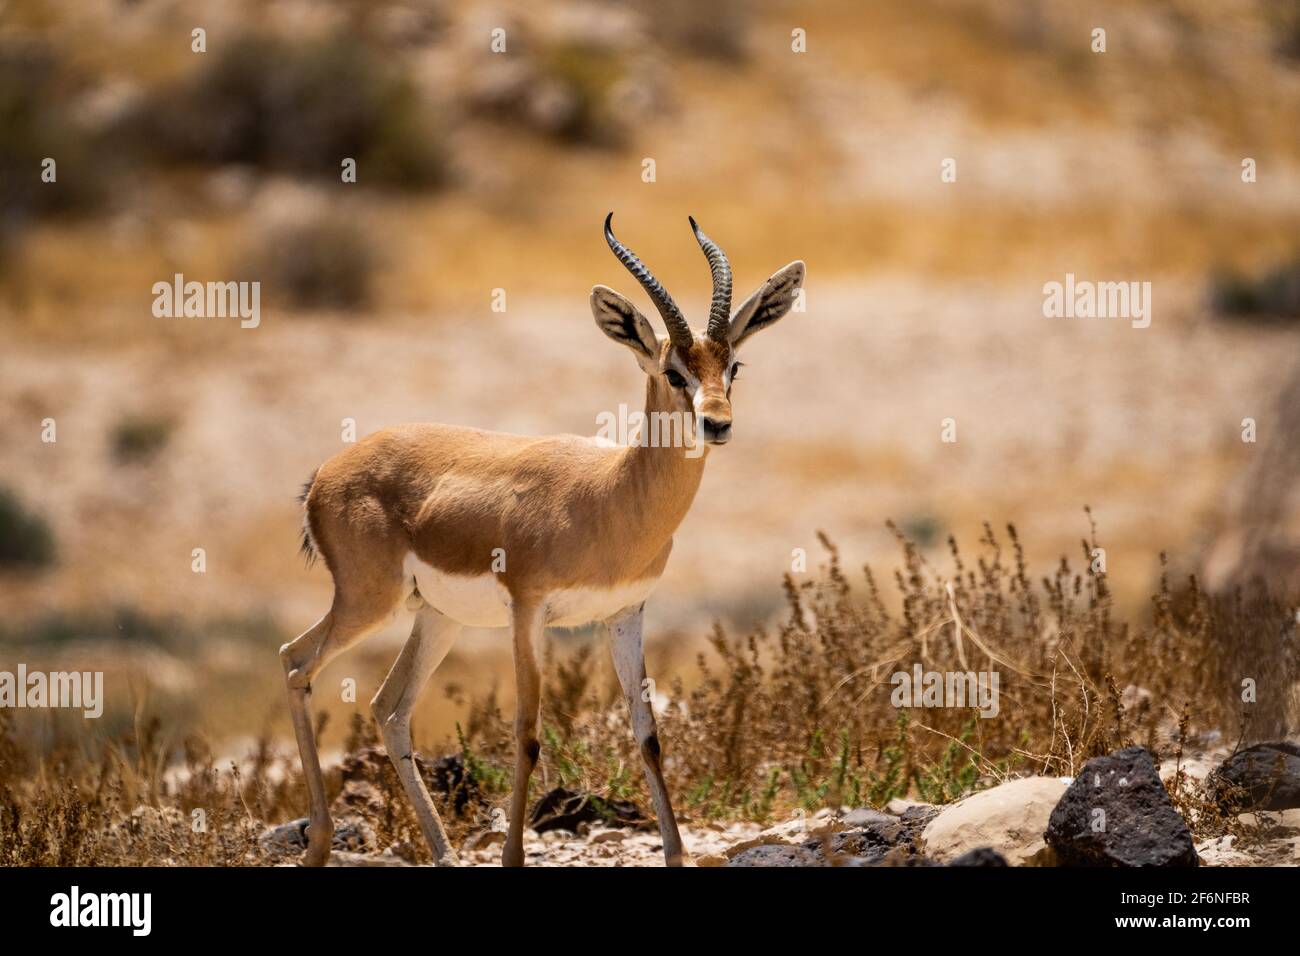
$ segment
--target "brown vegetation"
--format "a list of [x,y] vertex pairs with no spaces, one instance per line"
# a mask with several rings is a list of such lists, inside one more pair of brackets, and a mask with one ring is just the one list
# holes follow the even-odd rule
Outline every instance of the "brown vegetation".
[[[1192,580],[1177,591],[1162,583],[1147,623],[1116,621],[1104,574],[1073,570],[1065,558],[1052,576],[1031,582],[1014,527],[1001,539],[988,527],[973,563],[950,541],[952,566],[941,573],[899,534],[903,564],[895,571],[896,603],[867,567],[862,586],[852,586],[832,543],[823,537],[830,561],[815,578],[786,578],[787,614],[778,628],[735,639],[718,626],[690,689],[678,678],[667,691],[660,718],[669,783],[687,820],[769,820],[796,807],[880,805],[900,795],[941,803],[1017,774],[1075,774],[1086,759],[1135,742],[1179,762],[1190,743],[1221,738],[1241,742],[1273,738],[1296,727],[1299,668],[1294,614],[1262,591],[1213,600]],[[207,745],[192,739],[173,749],[160,740],[158,721],[142,717],[121,740],[92,742],[80,736],[41,754],[13,731],[11,716],[0,713],[0,864],[258,864],[278,859],[256,839],[266,824],[300,817],[306,808],[295,756],[264,740],[241,763],[220,767]],[[543,709],[544,742],[535,792],[559,786],[646,805],[637,756],[616,688],[595,684],[591,644],[568,659],[551,661]],[[456,740],[438,741],[438,751],[457,754],[469,783],[436,793],[455,841],[487,826],[508,792],[514,738],[493,694],[476,696]],[[935,671],[997,671],[1001,677],[999,714],[984,720],[971,707],[897,708],[890,703],[890,675],[916,664]],[[379,799],[346,801],[374,832],[376,843],[420,860],[426,851],[388,761],[370,762]],[[1219,833],[1236,824],[1216,813],[1199,784],[1181,774],[1172,783],[1176,803],[1198,833]],[[357,713],[344,743],[345,765],[366,764],[378,740],[371,722]],[[1244,678],[1256,680],[1258,703],[1242,704]],[[337,766],[327,775],[332,798],[342,791],[343,774]],[[1098,543],[1083,541],[1086,568]]]

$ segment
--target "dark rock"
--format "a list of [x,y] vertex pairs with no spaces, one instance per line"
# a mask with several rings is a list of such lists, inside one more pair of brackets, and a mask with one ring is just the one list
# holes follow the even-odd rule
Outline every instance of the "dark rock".
[[995,849],[988,847],[981,847],[962,854],[951,861],[948,865],[952,867],[1009,867],[1007,860]]
[[824,867],[830,865],[820,854],[806,846],[772,844],[752,847],[741,852],[726,863],[726,867]]
[[[378,818],[385,813],[384,791],[401,791],[401,785],[385,750],[369,745],[345,756],[340,768],[342,789],[333,806],[335,813],[355,812]],[[455,754],[444,756],[431,764],[416,753],[414,760],[418,772],[427,789],[436,800],[450,804],[454,813],[460,816],[479,801],[479,792],[476,784],[468,774],[460,756]]]
[[1255,810],[1280,810],[1300,808],[1300,746],[1287,742],[1256,744],[1233,755],[1207,777],[1207,787],[1214,801],[1228,813]]
[[1044,837],[1063,866],[1197,866],[1198,861],[1189,829],[1172,804],[1149,751],[1141,747],[1129,747],[1088,762],[1052,812]]
[[899,818],[910,828],[919,832],[923,831],[927,824],[942,811],[942,807],[925,804],[919,804],[906,808]]
[[[842,819],[851,828],[803,842],[803,847],[818,853],[832,865],[910,865],[901,861],[908,857],[919,856],[920,835],[933,812],[895,816],[864,807],[847,812]],[[892,857],[894,861],[887,863],[887,857]],[[911,809],[933,809],[917,807]]]
[[572,791],[562,788],[555,788],[542,796],[532,808],[529,826],[538,833],[559,829],[577,833],[580,825],[600,823],[609,826],[640,826],[648,822],[635,805],[629,801],[610,800],[591,794]]
[[[306,833],[308,818],[303,818],[266,829],[259,838],[259,844],[267,852],[274,855],[300,853],[306,849],[308,843]],[[336,820],[331,850],[349,852],[364,852],[375,849],[376,837],[372,829],[363,820]]]

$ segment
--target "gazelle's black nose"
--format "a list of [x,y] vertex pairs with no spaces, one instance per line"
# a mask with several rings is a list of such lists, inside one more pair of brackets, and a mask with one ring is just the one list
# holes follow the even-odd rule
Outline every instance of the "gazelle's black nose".
[[715,419],[702,415],[701,420],[703,436],[706,441],[717,444],[724,444],[731,438],[731,422],[727,420]]

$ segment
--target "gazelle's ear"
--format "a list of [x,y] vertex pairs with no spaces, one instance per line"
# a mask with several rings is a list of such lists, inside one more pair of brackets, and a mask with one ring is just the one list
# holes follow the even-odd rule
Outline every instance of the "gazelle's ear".
[[803,261],[795,260],[774,274],[740,306],[731,320],[728,333],[728,340],[733,347],[737,347],[751,335],[777,322],[791,309],[804,278],[805,268]]
[[598,285],[593,288],[590,299],[592,311],[598,326],[608,337],[632,350],[636,356],[639,365],[647,372],[654,371],[658,360],[659,342],[650,323],[626,297],[603,285]]

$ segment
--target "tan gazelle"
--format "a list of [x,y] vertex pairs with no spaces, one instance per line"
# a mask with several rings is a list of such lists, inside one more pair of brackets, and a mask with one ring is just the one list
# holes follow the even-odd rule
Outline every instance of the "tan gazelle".
[[631,350],[646,376],[646,418],[672,413],[687,424],[684,443],[635,442],[624,445],[572,435],[526,437],[440,424],[409,424],[379,431],[322,464],[305,489],[304,552],[322,556],[335,582],[332,607],[319,622],[280,650],[310,804],[306,865],[321,865],[328,859],[333,832],[309,710],[311,681],[326,663],[391,618],[404,604],[417,610],[413,631],[371,705],[387,748],[437,864],[454,865],[457,858],[413,761],[409,718],[420,692],[464,626],[511,627],[515,668],[517,757],[503,865],[523,865],[522,840],[529,778],[538,759],[539,639],[545,625],[574,626],[603,620],[609,628],[615,668],[629,705],[668,865],[681,865],[684,852],[663,777],[654,714],[644,697],[643,606],[665,568],[675,531],[690,507],[700,482],[708,445],[726,444],[732,432],[731,389],[738,367],[736,351],[748,338],[788,313],[804,278],[804,263],[796,260],[773,275],[730,317],[731,271],[723,251],[689,221],[712,269],[713,293],[707,330],[695,334],[663,286],[611,230],[612,212],[603,229],[608,246],[645,289],[665,322],[668,338],[657,337],[649,322],[626,297],[602,285],[589,298],[597,324],[607,336]]

